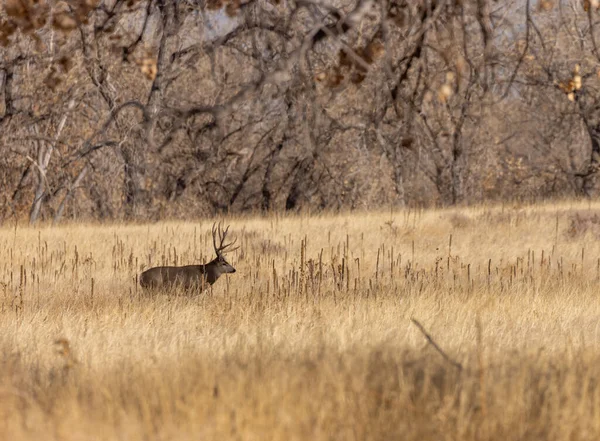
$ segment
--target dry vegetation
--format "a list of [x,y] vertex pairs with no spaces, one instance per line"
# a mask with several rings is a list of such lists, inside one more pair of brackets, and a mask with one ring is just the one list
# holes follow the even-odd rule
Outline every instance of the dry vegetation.
[[[195,296],[144,296],[135,285],[136,272],[152,264],[197,262],[211,258],[210,226],[212,222],[98,226],[75,224],[58,228],[6,227],[0,231],[0,439],[88,440],[93,439],[233,439],[458,440],[515,439],[594,440],[600,436],[600,350],[598,285],[600,248],[592,226],[600,209],[598,204],[558,204],[529,207],[483,207],[458,210],[229,219],[243,246],[231,259],[239,272],[216,283],[211,292]],[[410,319],[416,318],[451,360],[444,360]]]
[[226,212],[239,214],[260,211],[371,210],[386,207],[433,207],[509,201],[526,202],[600,196],[600,11],[597,0],[301,0],[3,0],[0,7],[0,222],[122,221],[141,222],[204,217]]

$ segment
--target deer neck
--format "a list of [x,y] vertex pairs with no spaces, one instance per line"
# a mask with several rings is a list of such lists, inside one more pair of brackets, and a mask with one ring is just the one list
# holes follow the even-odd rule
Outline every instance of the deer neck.
[[213,284],[222,274],[219,267],[217,263],[218,258],[215,258],[214,260],[204,265],[205,272],[208,283]]

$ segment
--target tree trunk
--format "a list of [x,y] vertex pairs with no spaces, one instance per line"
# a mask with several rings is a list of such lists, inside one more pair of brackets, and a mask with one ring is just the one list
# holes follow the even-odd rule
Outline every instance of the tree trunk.
[[61,202],[53,220],[53,225],[59,222],[62,216],[66,204],[70,199],[75,191],[87,174],[88,170],[87,164],[79,173],[73,182],[69,187],[66,194]]
[[36,141],[38,154],[37,157],[37,172],[38,180],[31,208],[30,210],[29,223],[32,224],[36,223],[41,209],[43,199],[46,192],[46,171],[52,152],[52,147],[44,148],[46,147],[44,141]]
[[134,148],[130,146],[124,146],[121,150],[124,163],[124,213],[126,218],[132,219],[140,215],[140,208],[144,205],[143,195],[144,191],[143,186],[143,166],[141,156],[136,153]]
[[591,145],[590,158],[586,169],[581,175],[583,179],[583,193],[588,197],[597,196],[600,192],[600,180],[598,176],[598,173],[600,169],[600,126],[595,126],[591,127],[588,127],[588,132],[590,137]]
[[272,180],[272,173],[278,158],[279,154],[283,147],[285,139],[278,143],[272,151],[265,172],[263,180],[261,192],[262,198],[261,209],[267,211],[272,208],[271,204],[273,196],[269,187],[273,185]]
[[[38,183],[36,189],[34,198],[30,212],[30,224],[33,224],[37,221],[48,186],[46,174],[56,143],[59,139],[68,117],[76,102],[72,99],[69,103],[66,111],[63,115],[59,123],[56,133],[52,142],[37,140],[38,150],[37,164],[38,176]],[[37,126],[34,126],[34,132],[39,135]]]

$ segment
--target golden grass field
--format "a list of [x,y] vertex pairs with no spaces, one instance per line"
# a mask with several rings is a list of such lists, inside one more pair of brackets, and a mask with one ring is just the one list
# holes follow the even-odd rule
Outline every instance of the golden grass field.
[[[0,230],[0,440],[599,440],[600,432],[600,204],[576,203],[288,217],[275,216],[225,219],[242,248],[228,256],[238,273],[219,279],[210,292],[194,295],[145,295],[136,285],[136,274],[152,265],[199,263],[213,258],[210,230],[213,220],[135,225],[72,225],[39,228],[5,225]],[[431,344],[412,318],[434,339]],[[436,343],[448,359],[434,348]]]

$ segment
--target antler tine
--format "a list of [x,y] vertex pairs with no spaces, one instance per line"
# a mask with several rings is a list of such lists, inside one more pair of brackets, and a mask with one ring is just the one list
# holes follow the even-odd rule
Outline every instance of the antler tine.
[[230,252],[234,251],[240,247],[239,244],[237,247],[231,248],[230,247],[234,245],[237,241],[237,236],[233,241],[223,247],[223,252],[226,248],[228,250],[225,252]]
[[224,245],[229,229],[229,224],[223,231],[222,229],[221,244],[221,249],[223,250],[229,245]]
[[223,248],[223,244],[229,227],[224,231],[223,232],[221,221],[219,224],[219,239],[220,241],[219,248],[222,252]]
[[218,253],[222,253],[229,252],[236,250],[239,246],[232,249],[230,247],[236,243],[237,239],[235,237],[234,241],[228,244],[225,244],[225,240],[229,231],[230,225],[229,225],[224,229],[222,229],[220,222],[219,224],[219,237],[220,243],[218,249]]
[[213,243],[214,249],[216,254],[219,255],[220,251],[218,246],[217,248],[216,238],[217,232],[216,223],[217,222],[213,223],[212,230]]
[[223,244],[228,233],[230,225],[229,227],[229,224],[223,232],[222,240],[222,244]]

